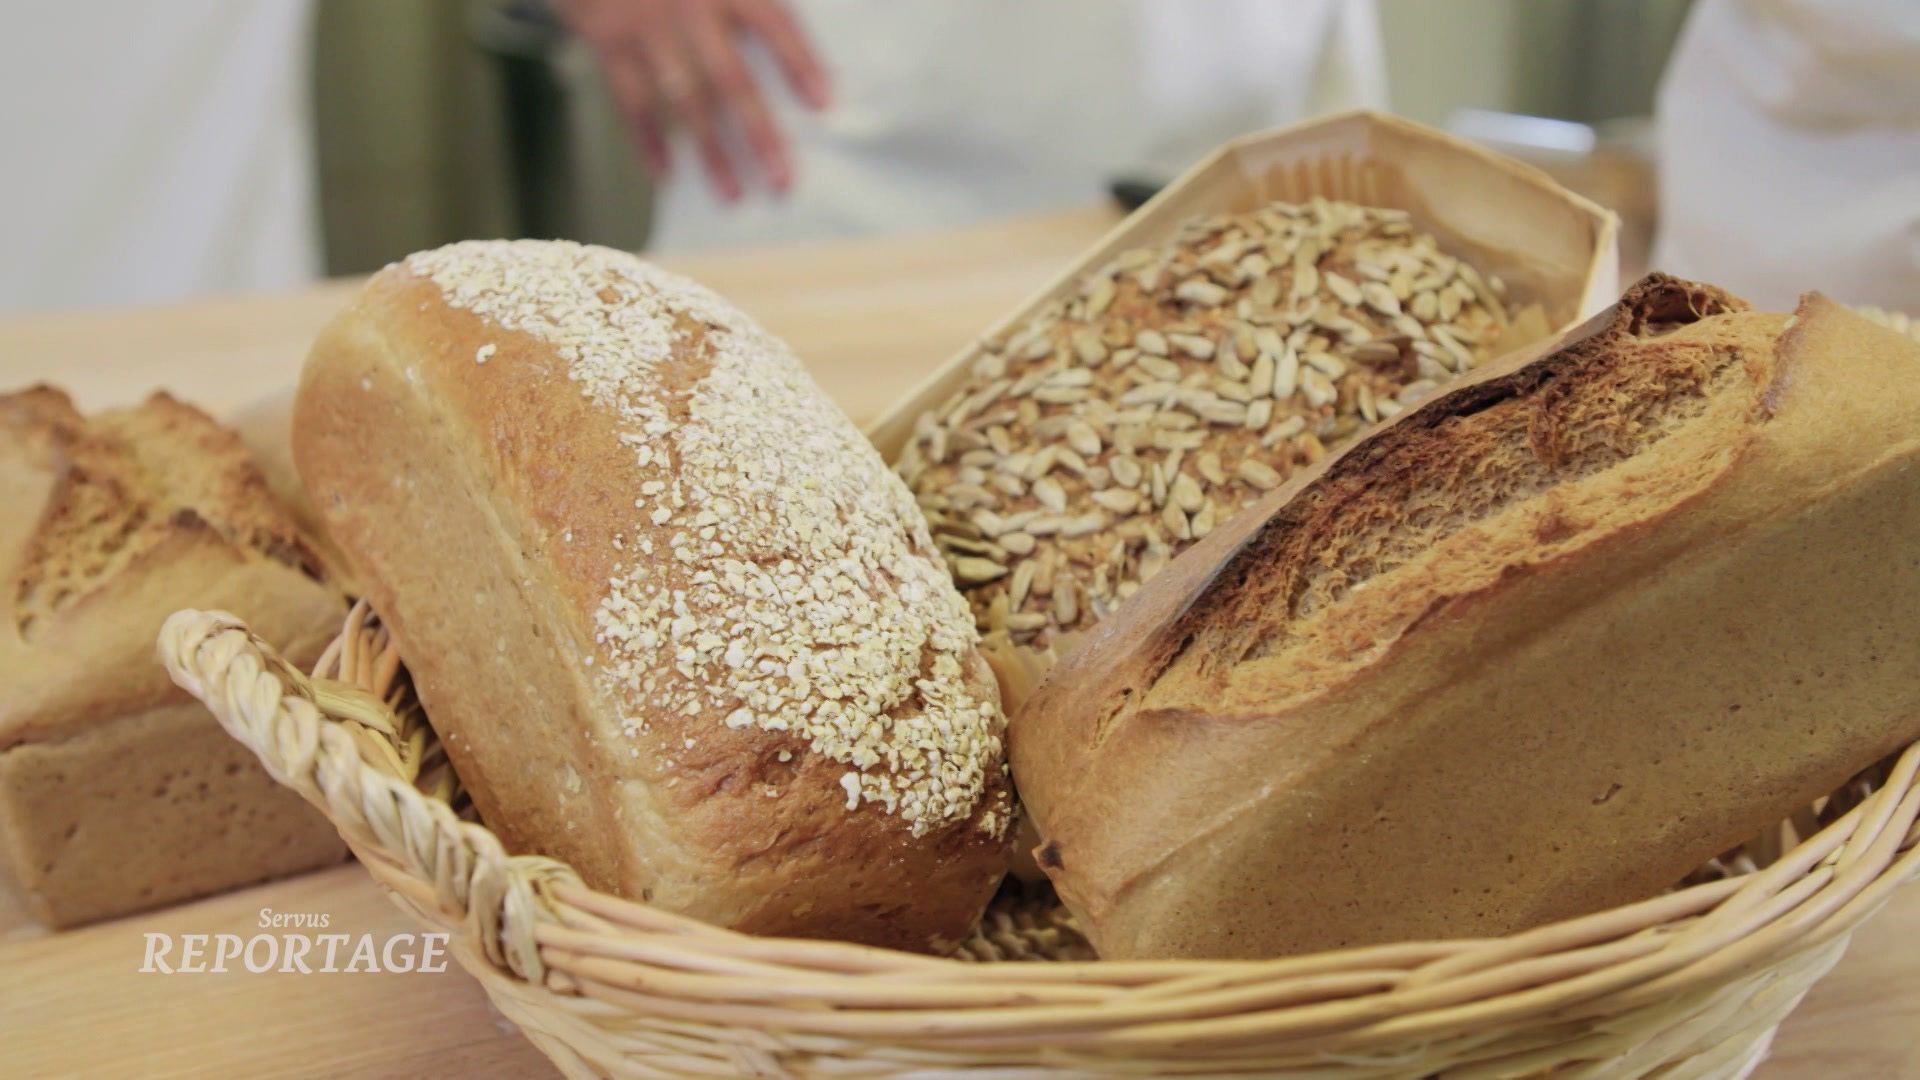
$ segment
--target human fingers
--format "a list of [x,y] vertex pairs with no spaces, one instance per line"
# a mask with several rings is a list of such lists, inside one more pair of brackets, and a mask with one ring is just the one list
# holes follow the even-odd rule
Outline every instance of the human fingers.
[[829,78],[825,67],[804,30],[784,0],[734,0],[733,15],[740,25],[761,39],[775,58],[790,86],[800,99],[814,109],[824,108],[829,102]]

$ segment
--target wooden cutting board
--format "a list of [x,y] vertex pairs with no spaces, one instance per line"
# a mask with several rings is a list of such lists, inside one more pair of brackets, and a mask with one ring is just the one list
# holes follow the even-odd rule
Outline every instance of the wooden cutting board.
[[[0,894],[0,1076],[543,1077],[557,1074],[457,967],[441,974],[161,975],[139,973],[146,933],[258,934],[263,914],[326,914],[329,932],[385,939],[419,929],[354,864],[72,932],[51,933],[29,922],[3,887]],[[875,416],[927,371],[1042,285],[1115,219],[1102,210],[1004,222],[940,236],[673,260],[671,264],[725,293],[795,347],[830,393],[859,421]],[[288,295],[225,299],[155,310],[67,314],[0,320],[0,390],[46,379],[70,389],[86,408],[129,402],[160,386],[220,414],[289,388],[312,335],[353,287],[339,282]],[[1920,889],[1907,889],[1857,935],[1849,954],[1786,1023],[1760,1080],[1875,1080],[1920,1076]]]

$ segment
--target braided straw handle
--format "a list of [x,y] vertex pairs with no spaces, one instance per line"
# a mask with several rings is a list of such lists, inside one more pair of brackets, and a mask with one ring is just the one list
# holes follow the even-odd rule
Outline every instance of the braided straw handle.
[[[233,615],[219,611],[182,610],[167,618],[159,638],[159,654],[174,682],[205,703],[226,731],[254,753],[273,777],[325,811],[362,861],[400,861],[404,870],[435,885],[433,904],[446,919],[464,924],[493,964],[535,983],[547,975],[535,941],[535,925],[560,922],[551,907],[551,888],[580,882],[573,869],[546,857],[510,856],[486,828],[461,820],[444,798],[423,793],[413,783],[422,763],[423,724],[399,717],[387,703],[343,683],[302,674]],[[360,663],[387,667],[389,681],[399,665],[382,631],[371,629],[361,608],[362,633],[329,650],[316,670],[353,671]]]

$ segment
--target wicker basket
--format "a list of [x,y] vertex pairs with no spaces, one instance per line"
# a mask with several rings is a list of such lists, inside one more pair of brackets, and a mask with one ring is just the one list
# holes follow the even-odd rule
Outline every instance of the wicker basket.
[[473,820],[383,632],[360,606],[311,678],[292,668],[230,614],[181,611],[163,629],[160,649],[170,672],[279,778],[326,812],[370,872],[424,922],[451,933],[451,951],[536,1045],[571,1076],[1063,1077],[1068,1076],[1558,1077],[1739,1076],[1763,1056],[1776,1026],[1841,955],[1851,932],[1920,866],[1920,744],[1878,766],[1772,833],[1704,869],[1688,886],[1653,900],[1504,938],[1403,944],[1264,961],[1098,963],[1047,896],[1005,892],[959,957],[946,960],[839,943],[748,937],[588,889],[568,866],[547,858],[508,855],[495,835]]

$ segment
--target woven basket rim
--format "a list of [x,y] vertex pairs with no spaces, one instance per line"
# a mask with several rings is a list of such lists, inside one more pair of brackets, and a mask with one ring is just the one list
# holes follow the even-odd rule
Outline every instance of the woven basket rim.
[[[1097,1044],[1103,1054],[1178,1046],[1182,1062],[1236,1061],[1246,1052],[1368,1055],[1392,1046],[1440,1044],[1491,1031],[1521,1032],[1595,1016],[1654,1015],[1682,1000],[1702,1004],[1734,980],[1797,971],[1808,984],[1836,960],[1848,933],[1920,868],[1920,742],[1898,755],[1877,788],[1762,870],[1689,886],[1642,902],[1498,938],[1400,943],[1269,960],[977,962],[846,943],[750,936],[596,891],[553,858],[508,854],[495,835],[416,785],[431,735],[416,709],[400,708],[398,655],[363,602],[310,676],[289,665],[232,614],[178,611],[161,630],[160,651],[167,668],[272,774],[327,813],[371,873],[424,919],[459,928],[455,950],[497,997],[537,1010],[564,996],[671,1024],[780,1031],[817,1040],[891,1040],[977,1055],[983,1060],[1039,1040],[1063,1053]],[[571,1041],[549,1031],[535,1040],[565,1065]]]

